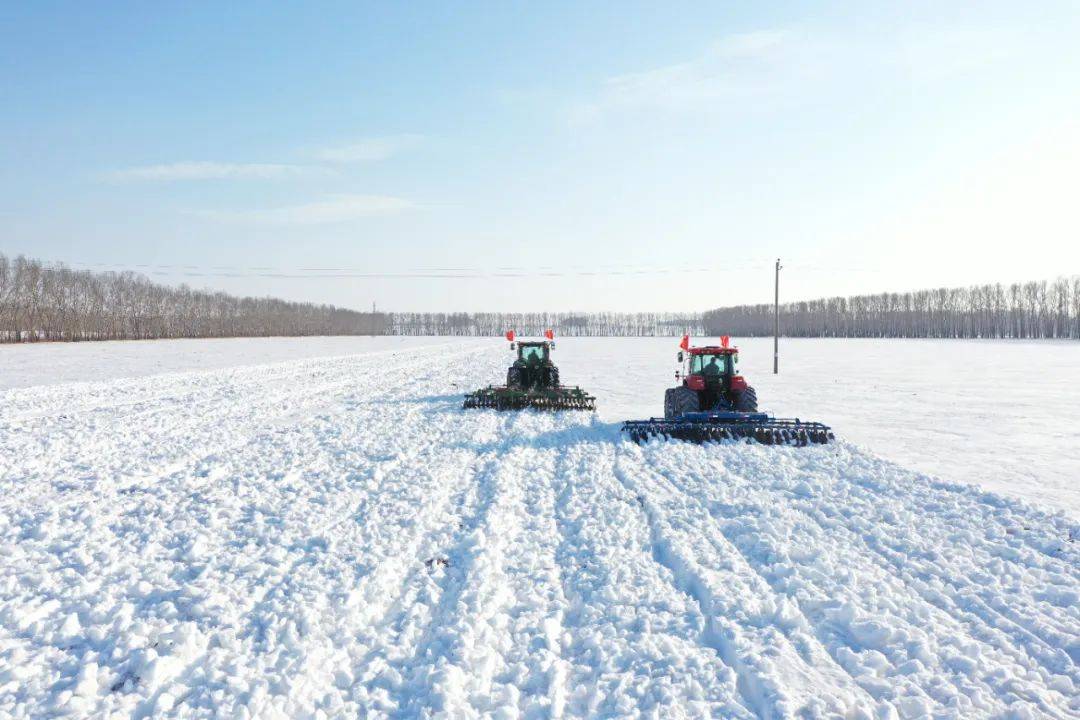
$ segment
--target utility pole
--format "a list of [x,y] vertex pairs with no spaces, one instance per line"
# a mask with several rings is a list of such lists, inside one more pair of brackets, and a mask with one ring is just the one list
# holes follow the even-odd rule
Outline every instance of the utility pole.
[[778,347],[779,325],[779,272],[781,268],[780,259],[777,258],[775,266],[774,301],[774,374],[778,374]]

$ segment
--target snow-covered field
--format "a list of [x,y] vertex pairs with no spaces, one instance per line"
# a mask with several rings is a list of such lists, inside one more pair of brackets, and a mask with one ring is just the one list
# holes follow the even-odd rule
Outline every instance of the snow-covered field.
[[[844,438],[903,465],[955,482],[966,482],[1080,516],[1080,344],[1074,341],[782,340],[782,375],[772,376],[772,340],[738,339],[742,369],[757,388],[764,409],[780,415],[820,420],[833,425]],[[466,340],[386,337],[382,338],[331,337],[154,341],[9,346],[0,345],[0,390],[90,380],[96,381],[391,350],[401,351],[434,343],[483,348],[503,362],[509,360],[505,343],[498,339]],[[561,339],[555,355],[565,378],[599,395],[598,415],[609,422],[660,414],[664,389],[672,384],[676,341],[670,338]],[[487,384],[504,376],[498,372],[474,382]]]
[[[1023,341],[782,339],[780,375],[772,375],[772,339],[737,339],[741,357],[740,367],[757,390],[762,408],[778,415],[818,420],[831,424],[841,436],[905,466],[952,481],[965,482],[1066,511],[1080,520],[1080,341]],[[564,378],[584,383],[601,398],[599,412],[608,421],[661,414],[663,389],[674,384],[676,341],[665,339],[564,340],[557,350]]]
[[[1066,515],[908,470],[852,442],[805,448],[622,442],[617,420],[654,413],[674,365],[672,341],[563,341],[557,351],[564,378],[598,394],[600,414],[461,411],[459,393],[502,377],[508,354],[498,341],[328,339],[223,341],[0,348],[0,464],[0,717],[84,716],[339,717],[973,717],[1068,718],[1080,713],[1080,524]],[[1025,463],[1059,484],[1076,474],[1075,435],[1023,436],[1058,415],[1076,422],[1074,346],[1030,344],[1019,367],[1008,344],[978,344],[961,360],[947,343],[789,343],[782,376],[771,378],[766,344],[742,342],[744,366],[768,409],[833,422],[841,436],[889,453],[919,452],[912,409],[938,433],[953,432],[971,444],[932,439],[921,465],[952,481],[957,468],[995,467],[1007,481],[1012,453],[1035,452]],[[981,368],[1003,387],[973,398]],[[1074,503],[1053,487],[1040,499],[1048,509]],[[949,429],[940,421],[965,415],[964,404],[981,414]],[[1001,423],[1022,435],[996,448]],[[879,411],[892,423],[886,431],[864,426]],[[926,373],[958,364],[941,383]],[[59,384],[91,373],[100,382]],[[948,456],[990,454],[964,463]]]

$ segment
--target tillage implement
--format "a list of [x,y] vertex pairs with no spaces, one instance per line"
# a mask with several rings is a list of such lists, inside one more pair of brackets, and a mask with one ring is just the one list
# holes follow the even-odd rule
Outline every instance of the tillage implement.
[[720,346],[690,347],[688,337],[684,335],[677,358],[681,368],[674,374],[679,386],[665,390],[664,418],[625,421],[621,430],[636,442],[643,442],[653,437],[664,437],[697,443],[733,439],[746,439],[769,445],[796,445],[825,444],[835,439],[831,428],[819,422],[808,422],[797,419],[778,419],[759,411],[756,392],[737,371],[738,349],[732,346],[727,336],[722,337]]
[[528,408],[547,410],[595,410],[595,398],[580,388],[561,385],[559,371],[552,361],[550,355],[555,346],[553,332],[548,330],[543,341],[515,341],[514,331],[507,332],[506,337],[510,342],[510,349],[517,352],[517,360],[508,368],[506,384],[502,386],[489,386],[465,395],[463,408],[490,408],[498,410],[520,410]]

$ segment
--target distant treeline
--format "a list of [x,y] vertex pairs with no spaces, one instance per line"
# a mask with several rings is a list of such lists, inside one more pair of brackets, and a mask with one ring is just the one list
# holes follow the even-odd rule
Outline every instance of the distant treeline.
[[291,302],[270,298],[235,297],[226,293],[194,290],[184,285],[176,287],[156,283],[134,272],[93,272],[72,269],[19,256],[11,260],[0,253],[0,342],[14,342],[269,336],[350,335],[428,335],[495,336],[514,328],[520,335],[540,335],[549,327],[561,336],[642,336],[700,334],[702,327],[700,314],[648,313],[370,313],[317,304]]
[[547,329],[552,329],[558,336],[567,337],[642,336],[678,336],[685,333],[700,334],[703,328],[701,315],[690,313],[604,313],[393,313],[389,315],[391,321],[390,334],[402,335],[497,336],[512,328],[521,336],[540,336]]
[[[1012,284],[1007,286],[999,284],[909,292],[828,298],[780,304],[780,334],[798,337],[915,338],[1080,338],[1080,277]],[[771,304],[726,307],[707,311],[702,315],[706,333],[711,335],[768,336],[773,334],[775,307]]]
[[[0,342],[326,335],[410,335],[497,336],[512,328],[521,336],[539,336],[548,328],[563,337],[718,335],[765,336],[773,333],[773,306],[769,304],[736,306],[695,313],[370,313],[317,304],[248,297],[162,285],[136,273],[80,271],[21,257],[10,259],[0,253]],[[998,284],[794,302],[780,305],[780,330],[784,336],[827,337],[1031,338],[1080,338],[1080,277],[1002,286]]]
[[348,335],[384,334],[390,322],[384,313],[363,313],[327,305],[291,302],[270,298],[235,297],[225,293],[194,290],[186,286],[173,287],[155,283],[136,273],[79,271],[22,257],[11,260],[0,253],[0,342],[53,341],[264,336]]

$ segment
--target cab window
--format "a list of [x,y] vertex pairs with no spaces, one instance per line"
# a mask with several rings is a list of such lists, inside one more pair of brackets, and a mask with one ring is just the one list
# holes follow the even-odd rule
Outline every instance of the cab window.
[[714,374],[719,375],[725,373],[726,363],[726,356],[718,354],[716,355],[709,355],[703,354],[692,356],[690,370],[691,374],[703,374],[707,375]]
[[522,349],[522,359],[526,362],[543,362],[543,347],[526,347]]

